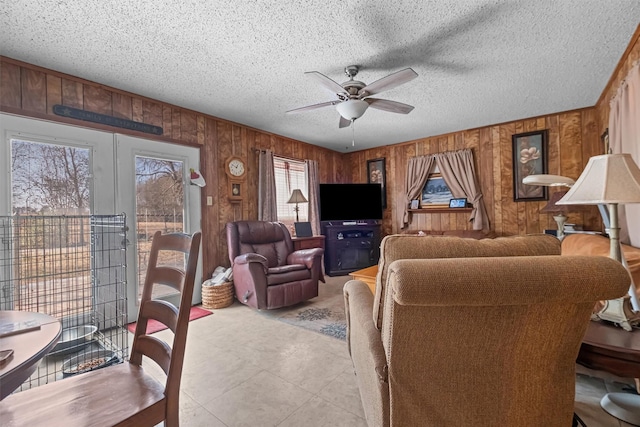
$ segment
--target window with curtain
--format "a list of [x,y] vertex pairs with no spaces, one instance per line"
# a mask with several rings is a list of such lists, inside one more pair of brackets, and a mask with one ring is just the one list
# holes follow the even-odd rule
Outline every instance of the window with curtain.
[[[305,198],[309,200],[307,180],[305,172],[305,162],[299,161],[274,156],[274,170],[276,189],[277,213],[278,221],[282,222],[288,226],[292,226],[296,220],[295,203],[287,203],[294,189],[300,189]],[[299,203],[299,221],[308,221],[308,203]]]

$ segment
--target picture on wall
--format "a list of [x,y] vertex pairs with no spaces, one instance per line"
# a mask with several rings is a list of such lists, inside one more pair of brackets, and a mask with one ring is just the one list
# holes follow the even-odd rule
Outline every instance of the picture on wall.
[[385,158],[377,158],[379,159],[367,160],[367,168],[368,184],[375,183],[381,184],[382,200],[382,209],[386,208],[387,204],[386,199],[386,179],[385,162]]
[[512,136],[513,153],[513,165],[514,201],[531,201],[548,200],[547,186],[537,186],[524,184],[522,181],[526,176],[547,173],[547,152],[548,130],[539,131],[516,134]]
[[432,173],[428,178],[423,188],[422,193],[421,202],[422,208],[437,207],[448,207],[450,199],[454,198],[442,175],[438,173]]

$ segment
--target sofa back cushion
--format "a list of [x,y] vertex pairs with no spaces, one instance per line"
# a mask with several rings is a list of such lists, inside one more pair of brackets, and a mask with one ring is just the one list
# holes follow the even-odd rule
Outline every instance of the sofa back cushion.
[[393,235],[386,236],[382,241],[373,308],[373,320],[379,330],[382,325],[382,316],[385,302],[388,271],[391,263],[397,260],[410,259],[454,258],[475,257],[533,256],[542,255],[560,255],[561,250],[560,241],[553,236],[542,234],[538,235],[502,237],[492,239],[484,239],[480,240],[454,237],[439,236]]
[[227,223],[227,231],[229,250],[229,257],[232,264],[237,256],[248,253],[255,253],[264,256],[267,260],[269,268],[285,265],[288,256],[293,250],[293,245],[290,234],[284,224],[277,222],[255,221],[239,221]]

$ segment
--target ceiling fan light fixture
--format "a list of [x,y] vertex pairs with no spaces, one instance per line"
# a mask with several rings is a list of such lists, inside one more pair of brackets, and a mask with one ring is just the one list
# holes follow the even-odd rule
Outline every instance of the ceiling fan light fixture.
[[346,119],[351,121],[360,118],[365,112],[369,105],[366,101],[352,99],[338,104],[337,103],[336,108],[340,115]]

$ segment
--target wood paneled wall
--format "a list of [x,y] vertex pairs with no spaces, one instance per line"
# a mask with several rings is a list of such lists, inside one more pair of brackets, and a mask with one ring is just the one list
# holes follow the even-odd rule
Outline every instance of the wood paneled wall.
[[[550,214],[540,213],[547,201],[513,202],[512,147],[512,134],[549,129],[548,173],[578,178],[590,156],[602,153],[595,107],[522,120],[421,139],[405,143],[346,154],[346,161],[353,174],[348,178],[353,182],[366,182],[366,160],[382,157],[386,158],[388,207],[384,212],[383,230],[385,234],[402,232],[401,227],[405,204],[404,191],[408,159],[412,157],[468,148],[473,151],[477,176],[488,215],[491,229],[501,235],[512,235],[538,233],[558,227]],[[414,214],[408,230],[461,230],[472,229],[468,213],[443,213],[439,214]],[[597,209],[588,207],[584,212],[570,213],[568,221],[585,225],[586,229],[599,230],[601,226]],[[550,193],[558,190],[550,189]]]
[[[316,160],[319,164],[319,172],[323,182],[344,182],[341,153],[282,137],[179,107],[119,90],[8,58],[0,56],[0,111],[30,117],[48,120],[172,143],[200,147],[200,169],[208,184],[202,190],[202,230],[203,276],[208,277],[217,265],[229,265],[226,242],[225,225],[228,221],[247,219],[257,219],[257,155],[252,148],[269,149],[278,154],[295,158]],[[164,134],[159,136],[53,115],[53,107],[56,103],[108,115],[163,127]],[[232,154],[244,158],[249,166],[244,200],[240,203],[230,203],[227,198],[228,190],[227,176],[224,171],[224,162]],[[211,196],[214,202],[212,206],[206,206],[206,196]]]

